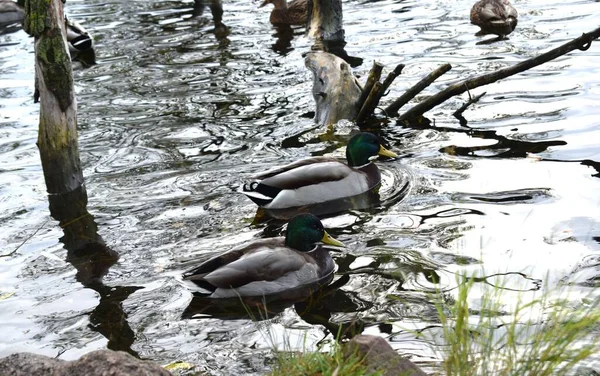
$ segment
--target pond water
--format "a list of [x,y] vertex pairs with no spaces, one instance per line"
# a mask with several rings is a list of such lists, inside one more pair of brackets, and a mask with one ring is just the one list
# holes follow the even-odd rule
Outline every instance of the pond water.
[[[313,125],[312,75],[304,66],[303,54],[311,48],[301,29],[279,34],[268,21],[270,10],[248,0],[225,1],[223,21],[228,30],[215,28],[209,8],[194,12],[192,1],[67,1],[66,13],[87,27],[95,37],[97,64],[89,68],[74,62],[80,145],[90,211],[106,244],[121,256],[98,287],[83,287],[59,238],[64,234],[50,215],[37,146],[38,105],[33,103],[33,41],[22,31],[0,35],[0,248],[0,315],[0,357],[23,350],[71,360],[99,348],[120,349],[163,364],[181,360],[211,374],[264,374],[272,359],[272,348],[313,348],[341,326],[353,323],[366,333],[384,335],[396,349],[424,364],[434,365],[440,359],[408,330],[437,324],[433,293],[438,287],[453,295],[457,273],[483,277],[482,286],[502,273],[506,304],[539,294],[539,290],[569,286],[573,302],[594,294],[600,274],[600,42],[584,52],[576,51],[529,71],[472,92],[488,94],[464,113],[471,130],[460,126],[451,113],[469,98],[463,94],[426,114],[435,126],[414,128],[389,123],[379,133],[402,158],[378,162],[384,177],[381,193],[384,204],[370,210],[356,210],[323,220],[330,233],[348,245],[346,250],[332,253],[338,265],[338,286],[310,313],[299,305],[284,308],[266,320],[222,319],[204,315],[182,318],[193,296],[179,275],[199,261],[244,241],[281,233],[281,224],[253,222],[257,207],[236,190],[251,174],[310,155],[344,156],[342,147],[355,127],[344,120],[331,129]],[[460,79],[514,64],[594,29],[600,24],[600,2],[589,0],[514,0],[520,15],[518,27],[509,40],[481,46],[468,17],[472,1],[343,1],[348,54],[365,59],[354,71],[363,82],[374,59],[385,65],[384,75],[399,62],[407,65],[382,103],[386,104],[443,62],[454,67],[417,98],[422,98]],[[394,199],[406,178],[411,189],[402,200]],[[471,301],[476,308],[478,285]]]

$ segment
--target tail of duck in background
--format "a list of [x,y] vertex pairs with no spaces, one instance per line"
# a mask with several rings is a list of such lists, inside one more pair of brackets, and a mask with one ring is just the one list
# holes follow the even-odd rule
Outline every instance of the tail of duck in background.
[[257,181],[245,184],[241,188],[241,192],[244,194],[256,204],[262,207],[271,203],[274,199],[281,191],[282,189],[276,187],[272,187],[261,183]]
[[0,25],[5,25],[15,23],[22,23],[24,16],[24,12],[23,8],[16,3],[12,1],[8,1],[0,0]]
[[86,51],[93,48],[93,40],[89,33],[85,30],[82,26],[75,22],[70,20],[65,16],[65,22],[67,34],[67,37],[70,53]]

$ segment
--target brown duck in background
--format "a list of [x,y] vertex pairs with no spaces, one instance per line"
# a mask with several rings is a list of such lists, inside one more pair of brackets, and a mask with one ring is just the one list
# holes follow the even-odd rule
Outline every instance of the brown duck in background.
[[481,30],[475,35],[480,36],[490,34],[495,34],[503,38],[512,32],[516,28],[518,13],[508,0],[480,0],[471,8],[470,19],[472,24],[480,26]]
[[270,22],[275,25],[280,25],[284,24],[289,25],[305,25],[307,21],[308,5],[308,0],[294,0],[288,3],[287,0],[265,0],[260,6],[261,7],[271,3],[275,7],[271,13],[270,18]]

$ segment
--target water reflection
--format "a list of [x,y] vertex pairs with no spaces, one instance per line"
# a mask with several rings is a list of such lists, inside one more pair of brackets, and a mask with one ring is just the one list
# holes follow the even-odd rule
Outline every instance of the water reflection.
[[[80,145],[90,204],[104,240],[122,256],[94,286],[109,311],[98,315],[107,329],[101,336],[77,325],[81,317],[66,321],[64,312],[48,305],[49,298],[63,302],[75,295],[85,314],[96,306],[97,293],[75,281],[73,268],[45,256],[65,258],[51,226],[39,226],[47,220],[47,205],[36,146],[37,112],[30,99],[33,83],[32,40],[20,32],[0,35],[0,193],[0,248],[13,249],[28,236],[34,234],[16,254],[0,259],[2,278],[13,296],[1,302],[0,318],[8,334],[19,338],[20,351],[52,353],[57,344],[69,344],[71,358],[85,351],[105,347],[104,335],[162,364],[178,360],[190,362],[214,374],[264,374],[269,365],[257,364],[257,327],[247,320],[180,320],[191,293],[178,283],[182,260],[196,259],[228,249],[232,242],[281,234],[275,220],[250,227],[257,208],[235,192],[241,182],[256,172],[308,156],[339,152],[356,125],[342,122],[327,130],[312,124],[311,74],[304,67],[302,54],[310,49],[310,41],[298,34],[281,53],[273,51],[276,31],[250,0],[225,1],[222,19],[230,33],[220,40],[207,5],[194,17],[191,0],[167,2],[161,1],[66,1],[67,11],[91,29],[97,42],[97,65],[74,71],[79,111]],[[508,271],[532,271],[524,275],[556,285],[547,275],[566,276],[574,291],[585,293],[597,285],[599,231],[578,220],[572,237],[570,218],[598,218],[597,194],[600,174],[598,151],[598,46],[593,43],[588,51],[574,53],[534,70],[487,87],[488,95],[468,111],[469,126],[497,132],[459,130],[451,114],[464,100],[456,98],[429,113],[436,126],[369,124],[404,158],[377,162],[384,178],[375,208],[349,211],[325,220],[349,247],[348,254],[333,254],[345,284],[331,292],[332,298],[314,300],[314,304],[330,305],[321,312],[325,324],[348,325],[361,321],[368,333],[387,333],[398,350],[424,356],[413,334],[400,342],[399,327],[412,322],[428,325],[437,315],[430,291],[453,288],[456,272],[483,270],[477,277]],[[507,66],[596,27],[599,2],[568,0],[549,4],[521,2],[528,19],[504,42],[478,47],[465,12],[473,2],[405,1],[344,1],[344,18],[348,50],[370,62],[353,70],[363,83],[373,59],[389,67],[405,62],[406,68],[381,103],[396,97],[442,62],[450,62],[454,68],[422,95],[427,95],[467,76]],[[323,329],[298,318],[294,307],[283,310],[270,324],[283,336],[298,329],[311,345]],[[82,281],[92,280],[105,272],[82,272]],[[530,163],[521,157],[533,152],[544,163]],[[398,182],[410,182],[410,193],[397,192]],[[4,355],[15,346],[12,341],[0,343]],[[24,324],[21,306],[35,318]],[[113,320],[127,333],[120,340]],[[133,345],[127,323],[137,336]],[[548,148],[548,139],[563,143]],[[489,147],[501,143],[505,149]]]
[[541,153],[554,146],[560,146],[567,145],[567,142],[560,140],[554,140],[533,142],[529,141],[511,139],[507,136],[499,135],[496,130],[459,129],[431,126],[432,129],[448,132],[467,133],[470,137],[497,141],[495,144],[478,146],[464,147],[452,145],[441,148],[440,152],[446,153],[450,155],[465,156],[474,156],[488,158],[513,158],[517,157],[524,158],[530,153]]
[[361,333],[364,328],[364,324],[361,319],[356,320],[352,319],[344,322],[337,322],[332,319],[336,314],[355,314],[371,307],[370,303],[359,298],[356,293],[339,290],[350,280],[349,275],[343,275],[333,283],[327,284],[333,279],[333,275],[329,275],[325,280],[321,281],[321,286],[308,286],[278,295],[252,298],[211,299],[201,294],[196,293],[182,315],[182,319],[199,319],[216,318],[227,320],[251,319],[257,321],[273,319],[286,309],[293,306],[299,316],[309,324],[322,325],[333,338],[345,339]]
[[127,316],[123,310],[122,304],[130,295],[142,287],[128,286],[119,286],[113,287],[104,285],[102,279],[119,258],[118,254],[106,245],[104,241],[97,231],[97,226],[92,215],[87,212],[87,195],[84,185],[75,190],[64,194],[57,194],[49,195],[50,211],[53,218],[59,221],[64,233],[60,240],[68,251],[66,259],[77,271],[76,280],[84,286],[97,292],[100,296],[100,301],[97,307],[89,314],[90,328],[108,339],[107,347],[112,350],[125,351],[137,357],[137,352],[131,349],[136,337],[127,321]]

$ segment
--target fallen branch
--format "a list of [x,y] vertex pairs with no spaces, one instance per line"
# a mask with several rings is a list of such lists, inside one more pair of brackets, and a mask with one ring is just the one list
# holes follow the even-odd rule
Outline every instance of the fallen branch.
[[556,48],[532,58],[519,63],[512,66],[464,80],[454,84],[421,102],[400,116],[399,120],[415,119],[454,96],[459,95],[469,90],[495,82],[499,80],[535,67],[566,54],[576,49],[586,51],[591,46],[592,40],[600,38],[600,27]]
[[382,97],[386,95],[386,92],[393,82],[397,76],[399,76],[405,66],[404,64],[398,64],[393,71],[389,73],[385,80],[383,81],[381,89],[378,94],[378,95],[374,100],[373,109],[377,107]]
[[379,81],[383,69],[383,65],[375,61],[374,61],[371,69],[369,73],[368,78],[364,87],[361,94],[360,98],[358,102],[358,109],[360,110],[364,108],[365,102],[371,93],[371,91],[375,83]]
[[381,97],[381,93],[383,93],[383,84],[379,82],[375,82],[359,113],[356,119],[356,124],[361,124],[367,117],[373,113],[376,106],[375,100]]
[[447,72],[451,69],[451,64],[446,63],[436,69],[429,74],[408,90],[401,96],[388,106],[384,109],[388,116],[392,117],[398,115],[398,110],[431,84],[439,77]]

